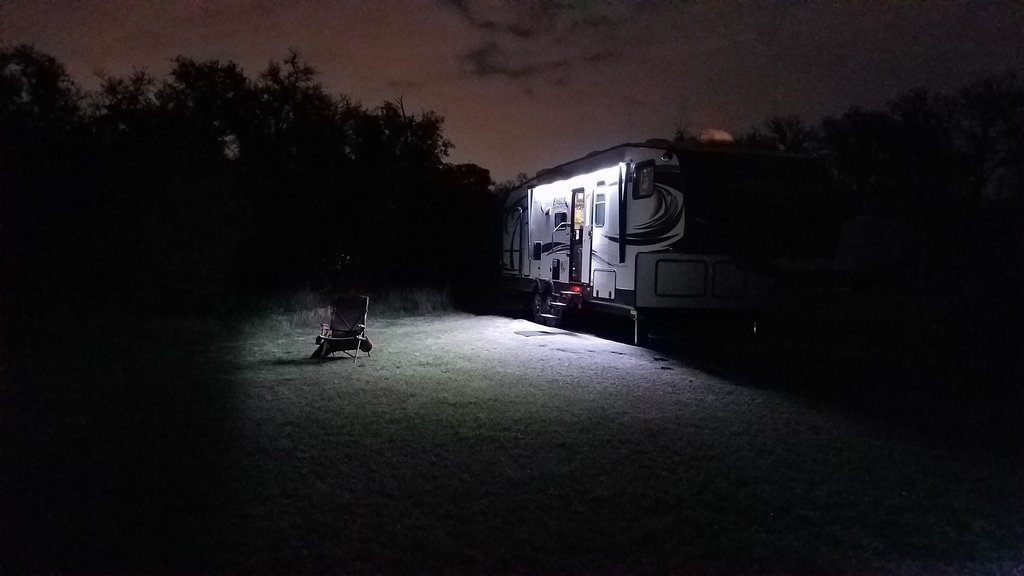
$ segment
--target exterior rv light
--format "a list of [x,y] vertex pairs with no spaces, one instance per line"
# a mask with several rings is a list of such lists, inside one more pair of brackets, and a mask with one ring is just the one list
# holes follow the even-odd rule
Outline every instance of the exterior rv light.
[[583,290],[582,285],[576,284],[574,284],[570,286],[570,291],[574,293],[578,294],[582,293]]
[[661,157],[661,160],[667,162],[672,160],[673,158],[673,154],[670,150],[666,150]]

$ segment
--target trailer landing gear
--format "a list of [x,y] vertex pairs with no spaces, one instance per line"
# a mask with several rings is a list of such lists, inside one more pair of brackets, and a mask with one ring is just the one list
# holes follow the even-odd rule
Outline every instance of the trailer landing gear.
[[633,325],[634,329],[633,338],[634,345],[647,348],[650,347],[652,342],[649,323],[642,320],[640,313],[636,310],[631,310],[630,314],[633,320]]

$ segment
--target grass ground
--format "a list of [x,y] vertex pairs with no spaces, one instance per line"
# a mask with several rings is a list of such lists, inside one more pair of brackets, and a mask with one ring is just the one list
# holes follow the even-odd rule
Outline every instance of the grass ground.
[[234,326],[172,322],[155,339],[122,329],[131,318],[95,319],[88,327],[93,337],[65,349],[44,346],[45,340],[8,342],[18,361],[6,363],[3,382],[0,571],[6,573],[530,573],[1011,574],[1024,572],[1024,495],[1020,455],[951,441],[779,385],[757,386],[755,369],[737,379],[685,359],[583,334],[557,333],[521,320],[453,313],[383,318],[371,308],[370,333],[377,346],[368,360],[308,361],[317,314],[273,315]]

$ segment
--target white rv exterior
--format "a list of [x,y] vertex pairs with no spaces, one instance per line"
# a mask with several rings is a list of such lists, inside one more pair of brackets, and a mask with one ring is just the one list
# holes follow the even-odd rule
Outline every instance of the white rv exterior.
[[[771,275],[757,264],[761,251],[749,244],[772,238],[758,218],[772,220],[774,207],[792,193],[767,181],[765,166],[793,162],[792,157],[724,148],[680,148],[666,141],[649,141],[643,144],[622,144],[543,171],[513,191],[506,200],[503,216],[502,270],[508,286],[533,293],[534,320],[556,325],[565,307],[627,313],[638,319],[672,311],[717,310],[756,314],[764,306]],[[761,231],[750,236],[741,230]]]

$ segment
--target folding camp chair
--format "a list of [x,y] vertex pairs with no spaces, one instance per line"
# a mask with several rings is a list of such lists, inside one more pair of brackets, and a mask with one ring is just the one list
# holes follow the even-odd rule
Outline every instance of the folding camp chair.
[[373,344],[365,334],[369,298],[365,296],[357,297],[340,297],[332,300],[330,323],[321,324],[321,333],[316,339],[317,349],[312,353],[311,358],[323,358],[335,352],[340,351],[352,357],[355,363],[360,351],[368,355]]

